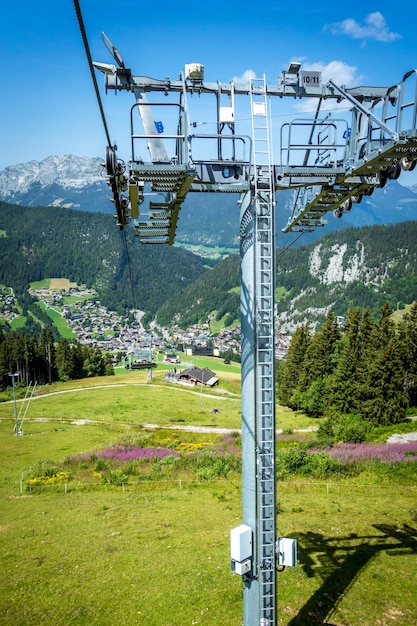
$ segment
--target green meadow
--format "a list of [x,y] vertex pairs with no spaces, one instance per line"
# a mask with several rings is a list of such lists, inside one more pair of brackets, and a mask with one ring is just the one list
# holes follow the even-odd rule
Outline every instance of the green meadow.
[[[198,624],[241,626],[243,618],[242,580],[229,571],[229,530],[241,522],[241,489],[239,437],[241,410],[237,380],[213,390],[183,389],[166,385],[157,369],[150,384],[144,372],[125,372],[115,376],[62,383],[37,390],[22,425],[23,436],[14,436],[14,407],[9,394],[0,405],[0,582],[0,624],[22,626],[133,624],[175,626]],[[417,621],[417,484],[410,473],[400,482],[395,468],[391,473],[366,472],[354,477],[315,481],[295,475],[278,483],[278,535],[297,538],[299,545],[299,565],[278,574],[278,624],[287,625],[331,624],[335,626],[414,625]],[[308,439],[314,435],[295,431],[317,426],[317,421],[278,407],[278,427],[290,434],[278,437],[278,454],[301,437]],[[100,456],[107,448],[129,444],[168,451],[164,458],[140,459],[122,463]],[[213,431],[220,428],[232,430],[230,435]]]
[[37,301],[37,306],[49,316],[58,331],[61,338],[72,339],[76,339],[76,335],[69,327],[67,322],[58,311],[50,307],[46,307],[45,303],[41,301]]

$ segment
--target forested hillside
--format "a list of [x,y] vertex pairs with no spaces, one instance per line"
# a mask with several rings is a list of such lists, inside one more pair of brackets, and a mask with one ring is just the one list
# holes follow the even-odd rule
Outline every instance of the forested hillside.
[[[178,247],[141,245],[129,226],[126,230],[130,268],[122,232],[118,230],[112,216],[98,213],[86,213],[58,207],[23,207],[0,202],[0,282],[13,288],[21,303],[30,298],[27,293],[28,283],[47,277],[63,277],[98,290],[100,301],[107,307],[122,313],[133,306],[146,312],[146,321],[156,317],[159,324],[169,326],[175,323],[184,328],[194,323],[217,319],[228,325],[239,320],[239,259],[237,255],[229,256],[209,270],[202,259]],[[347,229],[326,235],[318,241],[307,246],[278,249],[276,282],[278,325],[279,329],[293,332],[297,326],[307,322],[314,325],[323,323],[329,310],[345,316],[351,306],[368,307],[376,314],[387,300],[394,309],[413,302],[417,293],[417,222],[403,222],[398,224]]]
[[[142,246],[134,236],[132,227],[126,229],[130,269],[122,234],[118,229],[112,216],[98,213],[85,213],[57,207],[39,207],[29,208],[0,202],[0,231],[2,235],[0,250],[0,282],[13,287],[20,300],[27,298],[26,291],[30,282],[40,280],[45,277],[63,277],[96,289],[103,304],[109,308],[121,312],[133,306],[133,297],[137,307],[152,316],[161,305],[181,288],[193,282],[206,271],[200,258],[181,249],[168,246]],[[133,284],[133,296],[130,282],[130,271]]]
[[[388,226],[376,226],[348,229],[326,235],[318,242],[298,248],[278,249],[277,256],[276,283],[278,326],[281,330],[292,331],[298,326],[307,322],[315,326],[325,321],[328,311],[333,310],[336,314],[345,316],[351,306],[369,307],[375,315],[387,300],[394,309],[415,300],[417,293],[417,222],[407,222]],[[158,310],[157,319],[159,323],[166,324],[168,320],[176,320],[181,327],[207,319],[213,313],[218,318],[228,313],[226,323],[239,318],[239,295],[233,288],[239,286],[239,259],[237,255],[220,262],[210,273],[202,276],[171,299]]]
[[213,313],[218,321],[223,317],[225,325],[229,325],[234,321],[240,321],[239,258],[236,254],[225,258],[211,270],[202,275],[193,283],[176,294],[165,303],[157,312],[157,323],[163,326],[171,325],[175,323],[184,328],[199,322],[206,322]]

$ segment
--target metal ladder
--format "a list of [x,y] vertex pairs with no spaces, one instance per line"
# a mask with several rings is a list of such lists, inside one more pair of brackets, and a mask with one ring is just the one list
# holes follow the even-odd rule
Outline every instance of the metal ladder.
[[274,223],[275,195],[268,107],[265,76],[261,79],[251,79],[250,84],[253,154],[253,188],[255,203],[255,300],[256,304],[255,325],[256,409],[257,513],[256,550],[258,583],[260,587],[259,602],[259,623],[263,626],[271,626],[276,624],[276,509],[275,452],[275,360],[274,337],[274,294],[275,258]]

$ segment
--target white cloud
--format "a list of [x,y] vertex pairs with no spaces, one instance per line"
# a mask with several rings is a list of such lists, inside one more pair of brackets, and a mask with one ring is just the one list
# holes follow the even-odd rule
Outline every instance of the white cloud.
[[310,63],[304,63],[301,69],[307,71],[320,71],[322,74],[322,81],[325,83],[331,79],[336,83],[340,85],[351,86],[358,84],[358,82],[362,80],[362,76],[356,75],[357,67],[348,65],[342,61],[334,60],[326,64],[322,62]]
[[323,30],[327,30],[336,35],[343,34],[351,37],[355,39],[373,39],[384,42],[390,42],[402,37],[399,33],[391,32],[383,15],[379,12],[369,13],[365,18],[364,23],[358,23],[355,19],[349,18],[343,21],[330,24],[324,26]]
[[248,69],[246,70],[245,70],[241,77],[235,76],[231,80],[235,83],[244,83],[249,82],[250,78],[254,79],[256,77],[256,73],[252,69]]
[[[323,85],[331,79],[337,84],[341,86],[350,87],[359,85],[363,79],[363,76],[357,74],[357,67],[348,65],[342,61],[334,60],[326,64],[322,62],[311,63],[305,62],[302,66],[302,71],[317,71],[321,72]],[[311,102],[311,98],[306,98],[299,103],[296,107],[299,112],[310,113],[314,110],[316,104]],[[337,103],[335,99],[330,99],[322,103],[321,111],[339,108],[346,108],[346,102]]]

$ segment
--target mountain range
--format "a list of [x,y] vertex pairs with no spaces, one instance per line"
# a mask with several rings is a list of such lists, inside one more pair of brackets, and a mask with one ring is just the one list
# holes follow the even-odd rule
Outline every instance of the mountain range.
[[[0,202],[0,284],[12,287],[21,304],[28,301],[27,291],[30,283],[47,278],[65,278],[97,290],[101,303],[109,309],[124,313],[133,307],[145,311],[145,323],[155,319],[159,325],[169,327],[176,324],[182,328],[209,320],[220,327],[240,322],[239,290],[239,255],[232,254],[214,264],[177,246],[146,246],[139,244],[130,228],[122,235],[110,215],[77,211],[60,207],[24,207]],[[307,322],[313,327],[323,322],[329,310],[344,317],[351,306],[370,307],[375,316],[387,300],[393,308],[401,308],[417,299],[417,221],[387,225],[377,225],[345,229],[323,236],[320,240],[303,246],[277,249],[276,308],[278,328],[291,333],[296,326]]]
[[113,212],[113,208],[108,198],[109,194],[103,175],[102,160],[98,158],[82,157],[71,155],[50,156],[41,161],[32,161],[7,167],[0,173],[0,199],[9,203],[32,207],[39,206],[59,206],[84,211],[103,212],[108,213]]
[[[110,195],[100,158],[82,157],[71,155],[49,156],[44,160],[9,166],[0,172],[0,199],[6,202],[30,207],[47,206],[71,208],[78,211],[114,213],[114,207],[110,200]],[[239,217],[238,194],[189,193],[180,212],[176,241],[181,245],[202,245],[216,247],[238,248]],[[354,205],[351,211],[338,219],[329,213],[327,226],[304,235],[295,245],[310,243],[327,233],[353,226],[362,226],[376,224],[391,224],[415,219],[417,215],[417,187],[405,188],[395,181],[389,181],[384,189],[376,189],[372,196],[365,196],[360,204]],[[287,222],[292,208],[292,191],[278,191],[277,196],[276,225],[278,246],[285,246],[292,243],[296,238],[294,234],[283,234],[281,230]]]
[[[25,300],[30,282],[50,277],[64,277],[96,289],[103,304],[110,309],[121,311],[134,307],[145,311],[145,321],[155,320],[164,327],[176,324],[184,328],[194,323],[210,320],[227,326],[239,320],[239,257],[235,253],[214,264],[177,246],[141,246],[129,225],[122,234],[114,222],[106,184],[101,178],[101,160],[67,156],[11,167],[0,173],[0,195],[10,201],[0,203],[0,283],[13,287],[21,299]],[[303,237],[295,249],[287,235],[278,241],[276,280],[276,305],[278,328],[291,332],[297,325],[307,322],[314,327],[323,321],[329,309],[343,316],[351,306],[370,307],[375,315],[386,300],[396,309],[415,300],[417,293],[417,221],[414,221],[417,197],[416,192],[390,180],[384,189],[379,189],[340,220],[329,217],[328,233],[324,228],[313,234],[319,241]],[[238,214],[237,198],[224,194],[190,194],[180,215],[179,243],[204,243],[213,247],[228,244],[237,251]],[[278,192],[277,220],[285,224],[289,209],[288,195]],[[99,211],[89,197],[99,198],[109,212]],[[354,216],[358,223],[351,227]]]

